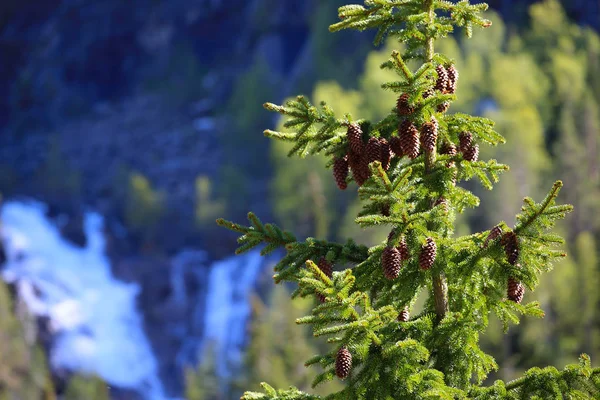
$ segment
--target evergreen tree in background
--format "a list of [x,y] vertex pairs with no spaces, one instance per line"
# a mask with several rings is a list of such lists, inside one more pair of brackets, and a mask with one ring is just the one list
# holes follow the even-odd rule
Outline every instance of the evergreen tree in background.
[[[557,181],[540,204],[527,197],[513,227],[502,220],[486,231],[464,236],[454,235],[456,214],[479,205],[479,198],[457,184],[475,177],[489,190],[507,167],[493,160],[479,162],[479,145],[496,145],[504,142],[489,119],[449,112],[458,81],[458,71],[453,60],[435,51],[435,42],[459,27],[470,37],[475,26],[488,27],[491,23],[479,16],[488,6],[438,0],[366,0],[364,5],[350,5],[339,8],[340,22],[331,26],[330,30],[377,28],[376,45],[389,35],[403,42],[403,52],[394,51],[380,67],[397,72],[398,80],[381,85],[398,96],[391,112],[378,121],[356,120],[347,114],[339,118],[325,102],[315,107],[303,96],[279,106],[268,103],[265,108],[286,115],[285,128],[296,128],[291,132],[265,131],[267,136],[294,143],[289,155],[325,154],[332,158],[333,174],[339,189],[346,189],[352,180],[358,185],[363,207],[355,221],[363,228],[386,225],[390,231],[386,241],[369,248],[349,240],[343,244],[310,238],[300,242],[294,235],[271,224],[264,224],[251,212],[248,227],[220,219],[217,223],[240,233],[238,254],[266,242],[263,255],[284,246],[288,253],[276,266],[275,282],[291,281],[299,284],[292,297],[314,297],[318,302],[311,315],[295,320],[300,324],[312,324],[314,336],[328,336],[329,349],[304,363],[323,367],[313,382],[313,387],[331,379],[343,379],[347,386],[325,398],[336,399],[475,398],[479,399],[556,398],[596,398],[600,396],[600,368],[591,368],[589,356],[583,354],[578,362],[560,371],[553,367],[529,369],[522,377],[507,383],[499,380],[487,388],[480,384],[498,364],[480,349],[479,337],[487,328],[489,314],[497,315],[507,330],[510,323],[519,323],[519,315],[544,316],[538,302],[521,304],[526,290],[534,290],[542,274],[566,254],[554,248],[563,240],[549,231],[572,207],[554,204],[563,183]],[[319,399],[298,389],[278,390],[263,382],[264,393],[246,392],[242,399]],[[416,301],[426,297],[422,312],[413,312]]]

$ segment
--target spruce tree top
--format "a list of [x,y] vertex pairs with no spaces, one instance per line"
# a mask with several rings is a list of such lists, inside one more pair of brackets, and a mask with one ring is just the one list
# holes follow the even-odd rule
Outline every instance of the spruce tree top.
[[[542,272],[550,270],[554,261],[566,255],[554,247],[564,242],[561,237],[548,232],[572,207],[554,204],[562,183],[556,182],[545,199],[538,203],[527,197],[513,227],[502,221],[487,231],[459,237],[454,236],[455,214],[479,205],[479,198],[457,184],[475,177],[489,190],[507,168],[495,160],[478,161],[479,145],[497,145],[505,142],[490,119],[449,112],[459,75],[451,59],[435,52],[435,42],[460,27],[469,38],[475,27],[488,27],[492,24],[480,15],[488,5],[438,0],[365,0],[364,5],[349,5],[338,8],[341,21],[331,26],[330,30],[377,28],[376,46],[389,36],[399,39],[404,52],[394,51],[381,68],[397,71],[398,81],[382,83],[382,88],[398,93],[398,101],[381,121],[365,121],[346,114],[340,117],[324,103],[314,107],[303,95],[281,106],[267,103],[264,108],[283,114],[288,132],[265,131],[265,135],[295,144],[289,154],[304,157],[321,152],[331,157],[335,182],[342,191],[356,183],[363,208],[355,221],[362,227],[388,225],[391,231],[385,242],[370,248],[351,241],[341,244],[313,238],[302,240],[272,224],[263,224],[256,215],[249,213],[250,227],[219,219],[218,224],[240,233],[238,254],[264,243],[263,255],[283,247],[287,253],[275,267],[274,282],[291,281],[299,284],[293,296],[314,297],[317,303],[311,315],[298,319],[297,324],[312,324],[315,336],[326,336],[330,351],[307,360],[305,366],[318,365],[322,370],[313,385],[332,379],[344,379],[348,386],[325,399],[449,399],[600,398],[600,368],[591,368],[589,357],[582,354],[579,364],[567,366],[562,372],[552,367],[528,370],[523,377],[508,383],[497,381],[490,387],[480,385],[490,372],[498,368],[493,358],[479,349],[479,335],[486,329],[491,312],[505,324],[518,323],[521,315],[544,316],[537,302],[521,304],[525,289],[534,290]],[[277,390],[263,382],[264,393],[246,392],[241,399],[320,399],[296,389]],[[409,310],[419,296],[428,296],[422,313],[411,316]]]

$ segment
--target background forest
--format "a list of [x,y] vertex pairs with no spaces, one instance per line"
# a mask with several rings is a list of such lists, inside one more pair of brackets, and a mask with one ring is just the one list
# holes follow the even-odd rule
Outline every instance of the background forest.
[[[59,57],[61,44],[52,44],[52,33],[66,28],[66,22],[42,8],[31,25],[46,28],[48,43],[26,39],[28,54],[18,54],[14,40],[16,33],[40,33],[26,24],[27,10],[10,1],[0,6],[0,57],[12,61],[0,68],[0,166],[0,190],[5,198],[33,197],[47,202],[56,214],[65,213],[72,217],[62,233],[75,242],[81,240],[81,215],[90,206],[106,216],[115,274],[142,283],[142,311],[153,310],[156,293],[151,290],[162,275],[150,276],[166,258],[193,244],[206,250],[211,261],[234,253],[236,236],[220,230],[213,221],[218,216],[240,221],[250,209],[299,235],[341,240],[350,237],[370,246],[386,238],[387,232],[362,231],[353,221],[360,208],[353,189],[338,191],[325,158],[288,159],[286,144],[266,140],[261,132],[280,123],[261,107],[265,101],[278,102],[294,93],[305,93],[314,102],[324,100],[335,109],[363,118],[382,117],[396,97],[379,89],[381,82],[392,80],[379,66],[398,43],[390,42],[374,50],[367,35],[326,32],[343,0],[273,6],[273,2],[259,0],[238,16],[235,2],[211,2],[214,13],[204,18],[220,18],[225,30],[241,20],[244,32],[234,40],[225,34],[221,48],[212,38],[219,31],[200,17],[180,31],[166,28],[180,17],[179,2],[149,6],[151,19],[134,27],[145,35],[130,44],[126,28],[120,37],[124,47],[118,52],[108,45],[95,48],[92,33],[82,30],[81,40],[89,40],[87,53],[74,54],[82,43],[70,44],[71,51]],[[440,41],[438,50],[454,58],[461,77],[451,111],[491,117],[508,143],[481,158],[495,158],[511,167],[492,194],[473,181],[469,188],[482,198],[481,207],[460,217],[459,235],[489,229],[499,220],[511,222],[525,195],[540,199],[553,180],[560,179],[566,184],[559,201],[574,204],[575,210],[559,228],[567,240],[569,257],[545,277],[536,293],[526,293],[526,301],[538,299],[547,315],[543,320],[528,319],[504,336],[499,321],[492,322],[483,340],[484,350],[495,357],[506,381],[530,367],[551,364],[561,368],[584,352],[600,360],[600,268],[599,257],[600,223],[600,15],[597,3],[548,0],[538,2],[492,1],[487,17],[495,26],[463,42],[461,35]],[[219,355],[210,344],[203,346],[202,355],[187,367],[173,390],[191,400],[237,399],[243,390],[255,390],[263,379],[277,387],[295,386],[308,391],[313,374],[302,365],[320,344],[293,322],[313,306],[312,302],[288,301],[289,286],[273,287],[268,270],[255,286],[243,362],[227,374],[219,373]],[[109,389],[98,379],[87,377],[58,378],[46,368],[44,345],[27,334],[29,321],[19,313],[18,301],[8,286],[0,284],[0,399],[52,399],[57,390],[69,399],[108,399]],[[105,61],[106,71],[85,66],[93,56]],[[331,382],[315,391],[325,394],[341,383]],[[61,7],[65,16],[77,6],[64,2]],[[285,27],[286,15],[298,15],[298,20]],[[159,314],[156,327],[169,325]],[[129,47],[143,46],[145,51],[129,52]],[[43,18],[55,19],[49,26],[42,23]],[[133,261],[141,267],[129,273]],[[109,143],[106,137],[122,134]],[[110,393],[113,399],[128,394]],[[161,42],[168,33],[173,39]]]

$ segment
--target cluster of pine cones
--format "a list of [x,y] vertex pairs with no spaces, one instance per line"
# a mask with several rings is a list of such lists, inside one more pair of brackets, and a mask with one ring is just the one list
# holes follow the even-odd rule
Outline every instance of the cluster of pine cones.
[[347,131],[347,137],[349,145],[349,151],[344,157],[335,159],[333,166],[333,172],[335,180],[339,188],[343,190],[347,188],[347,184],[346,179],[350,169],[355,180],[360,187],[370,176],[369,163],[376,161],[380,161],[385,170],[389,169],[390,161],[393,155],[390,145],[385,138],[370,137],[366,144],[363,141],[363,132],[359,124],[349,124]]
[[[380,161],[386,171],[389,167],[391,159],[395,156],[401,159],[404,155],[413,160],[422,152],[429,153],[435,152],[438,136],[438,123],[434,116],[419,128],[408,117],[416,111],[416,106],[410,104],[410,96],[407,92],[398,97],[396,107],[398,115],[405,118],[399,123],[397,136],[391,137],[389,143],[385,138],[371,137],[365,143],[362,128],[357,124],[350,124],[347,129],[348,151],[343,157],[334,159],[333,170],[334,178],[338,187],[344,191],[347,187],[347,178],[350,171],[358,185],[362,186],[370,176],[368,164],[374,161]],[[424,92],[422,96],[424,100],[438,92],[444,94],[452,94],[456,91],[458,76],[458,72],[453,64],[448,67],[439,64],[436,68],[437,79],[434,87]],[[470,161],[477,161],[479,152],[478,145],[473,143],[473,135],[469,132],[462,132],[459,137],[459,149],[451,142],[442,143],[440,154],[456,155],[460,150],[464,159]],[[450,103],[444,102],[437,107],[438,112],[446,112]],[[454,162],[449,162],[446,167],[454,167]]]
[[[521,265],[517,263],[519,256],[519,248],[517,236],[514,231],[503,232],[500,226],[495,226],[490,232],[483,245],[484,248],[488,246],[489,242],[501,238],[499,243],[503,246],[508,262],[512,265],[519,267]],[[507,287],[507,298],[512,301],[520,304],[523,299],[525,290],[524,285],[513,277],[509,277]]]
[[[454,94],[456,91],[457,83],[459,74],[454,65],[450,65],[447,69],[444,65],[438,65],[436,68],[437,78],[434,90],[439,92],[442,94]],[[449,101],[444,103],[437,105],[437,111],[443,113],[447,111],[450,105]],[[433,94],[432,92],[425,93],[424,97],[426,98]]]
[[[404,235],[396,246],[391,245],[393,233],[393,231],[388,238],[388,244],[382,253],[381,260],[384,276],[390,280],[396,279],[399,275],[403,262],[410,258],[410,254]],[[431,268],[435,261],[437,253],[437,246],[433,238],[428,237],[425,244],[422,247],[419,256],[419,265],[422,270],[427,270]]]

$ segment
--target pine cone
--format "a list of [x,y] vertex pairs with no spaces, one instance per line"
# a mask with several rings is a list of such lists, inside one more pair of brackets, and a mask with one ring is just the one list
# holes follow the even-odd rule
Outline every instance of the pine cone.
[[404,308],[399,314],[396,319],[400,322],[406,322],[409,320],[410,316],[409,312],[408,307],[404,307]]
[[443,65],[439,65],[436,67],[437,77],[438,75],[434,89],[442,93],[445,93],[447,87],[448,81],[448,73],[446,69]]
[[402,266],[401,261],[401,256],[399,251],[394,247],[387,247],[383,250],[381,259],[384,273],[384,276],[388,279],[392,280],[398,277]]
[[456,186],[457,180],[458,170],[456,169],[456,165],[453,161],[446,164],[446,167],[452,170],[451,182],[453,186]]
[[390,144],[388,142],[385,138],[380,138],[380,157],[379,161],[380,161],[384,170],[387,171],[389,168],[392,155]]
[[501,236],[502,234],[502,229],[498,226],[494,226],[490,231],[483,245],[484,249],[488,246],[489,242],[494,240]]
[[454,143],[445,141],[442,145],[440,150],[440,154],[445,154],[453,156],[457,155],[457,149]]
[[520,304],[524,296],[525,289],[522,283],[511,277],[508,280],[507,291],[507,295],[508,299],[512,301]]
[[443,197],[441,197],[437,199],[434,204],[434,207],[439,206],[441,206],[443,211],[446,213],[450,212],[449,211],[449,203],[447,199]]
[[395,235],[395,229],[392,229],[388,235],[387,240],[388,246],[392,246],[392,241]]
[[362,135],[363,133],[359,125],[354,123],[349,125],[347,131],[347,137],[350,149],[357,154],[362,154],[364,146],[362,139]]
[[400,241],[397,247],[396,246],[400,254],[402,262],[403,261],[410,259],[410,254],[408,246],[406,242],[406,238],[403,236]]
[[338,351],[336,358],[335,366],[336,374],[342,380],[348,377],[350,373],[352,366],[352,355],[346,347],[341,347]]
[[342,158],[336,158],[333,165],[333,173],[335,181],[337,185],[341,190],[345,190],[347,188],[347,184],[346,179],[349,173],[348,156],[346,155]]
[[473,138],[471,133],[467,131],[464,131],[459,134],[459,148],[460,152],[464,154],[468,151],[472,144]]
[[[317,265],[320,270],[327,276],[332,279],[333,268],[332,270],[332,264],[327,261],[326,258],[322,257],[319,261]],[[326,296],[322,294],[319,293],[317,296],[320,302],[323,303],[326,301]]]
[[428,89],[423,92],[422,97],[424,99],[426,99],[434,95],[435,93],[434,89]]
[[446,89],[446,92],[450,94],[454,94],[456,91],[457,86],[457,82],[459,75],[457,70],[455,66],[451,64],[451,66],[447,68],[447,73],[448,77]]
[[369,170],[366,156],[355,153],[351,151],[348,155],[348,162],[354,179],[359,186],[362,186],[367,179],[369,178],[370,174],[370,170]]
[[433,265],[436,257],[437,251],[437,247],[432,237],[428,237],[426,244],[422,247],[420,256],[419,257],[419,262],[421,270],[426,270],[430,269]]
[[318,267],[327,277],[332,278],[333,274],[333,270],[332,265],[329,261],[327,261],[325,257],[321,257],[317,265]]
[[412,114],[415,110],[414,107],[411,107],[408,100],[409,100],[410,95],[408,93],[404,93],[398,98],[397,103],[397,110],[399,115],[408,115]]
[[[445,141],[442,145],[440,150],[440,154],[445,154],[449,155],[454,156],[458,153],[457,148],[454,144],[455,143]],[[453,161],[449,161],[451,162],[446,163],[446,167],[449,168],[453,169],[452,181],[451,181],[453,185],[456,185],[457,176],[457,172],[455,168],[455,164]]]
[[468,161],[474,162],[478,160],[479,151],[479,147],[476,143],[468,148],[466,152],[463,153],[463,158]]
[[417,128],[408,120],[406,120],[400,124],[399,128],[399,132],[400,144],[402,149],[402,153],[406,155],[412,159],[416,158],[419,154],[420,146],[419,136],[419,132]]
[[437,112],[442,113],[443,113],[447,112],[450,106],[450,102],[446,101],[445,102],[438,104],[437,109],[436,107]]
[[431,121],[424,123],[421,129],[421,142],[423,147],[425,151],[430,153],[435,151],[438,134],[438,124],[436,118],[432,117]]
[[390,147],[393,153],[400,159],[403,155],[400,138],[396,136],[395,136],[390,139]]
[[381,155],[381,145],[379,139],[375,137],[371,137],[368,142],[366,146],[365,150],[367,157],[368,163],[370,163],[380,159]]
[[388,204],[384,204],[381,209],[381,213],[382,215],[387,217],[390,216],[390,205]]
[[502,246],[503,245],[508,262],[512,265],[516,265],[519,255],[518,240],[516,235],[514,231],[510,231],[503,234],[501,242]]

